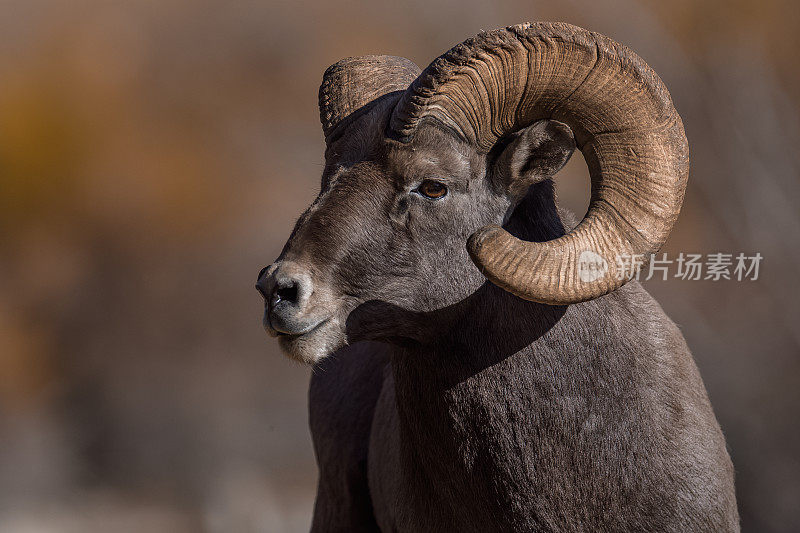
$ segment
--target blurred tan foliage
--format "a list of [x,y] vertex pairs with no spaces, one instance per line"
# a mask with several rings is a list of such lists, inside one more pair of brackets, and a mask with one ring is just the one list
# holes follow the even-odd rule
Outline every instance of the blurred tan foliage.
[[[476,31],[529,20],[564,20],[608,34],[639,52],[663,76],[684,119],[692,150],[693,168],[686,206],[666,251],[761,251],[765,256],[761,281],[749,284],[671,281],[647,286],[683,329],[699,363],[737,464],[740,503],[746,531],[798,531],[800,476],[798,420],[800,413],[800,295],[797,290],[800,183],[798,108],[800,89],[798,9],[790,0],[492,2],[450,0],[395,2],[144,0],[133,2],[0,1],[0,531],[93,531],[129,531],[297,531],[308,528],[316,474],[306,425],[305,398],[308,370],[289,363],[260,329],[260,300],[252,288],[257,270],[276,256],[296,217],[316,194],[324,149],[316,107],[316,91],[324,68],[342,57],[372,53],[403,55],[422,65]],[[575,157],[558,181],[561,199],[576,211],[586,209],[588,180],[580,157]]]

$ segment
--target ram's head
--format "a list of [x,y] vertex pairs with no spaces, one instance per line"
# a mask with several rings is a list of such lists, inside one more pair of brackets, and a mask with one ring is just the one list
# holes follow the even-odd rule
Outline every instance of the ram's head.
[[[661,80],[635,53],[605,37],[566,24],[544,23],[520,25],[482,34],[451,49],[421,72],[409,60],[385,55],[345,59],[327,69],[320,92],[320,110],[327,146],[320,195],[300,218],[279,259],[259,274],[257,287],[266,300],[264,324],[290,356],[311,363],[354,339],[348,319],[359,306],[376,301],[413,313],[427,313],[450,306],[474,293],[486,279],[520,298],[555,306],[593,299],[615,290],[630,278],[617,272],[618,258],[650,253],[662,246],[680,210],[688,173],[688,150],[682,123]],[[583,153],[590,172],[592,187],[590,206],[580,225],[547,242],[522,242],[501,227],[534,184],[543,184],[565,164],[576,145]],[[581,266],[587,255],[605,266],[587,276]]]

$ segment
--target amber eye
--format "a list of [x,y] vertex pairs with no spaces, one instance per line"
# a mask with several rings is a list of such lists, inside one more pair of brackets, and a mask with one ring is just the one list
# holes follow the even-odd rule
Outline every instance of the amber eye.
[[430,199],[439,199],[444,197],[447,193],[447,187],[443,184],[437,181],[431,180],[424,180],[416,190],[422,195]]

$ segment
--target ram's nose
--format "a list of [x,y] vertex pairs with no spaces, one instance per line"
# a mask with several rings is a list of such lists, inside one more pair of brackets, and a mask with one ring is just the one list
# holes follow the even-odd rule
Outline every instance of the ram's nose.
[[255,287],[264,298],[266,303],[264,324],[270,333],[296,335],[304,333],[314,321],[313,317],[308,316],[307,310],[309,297],[313,291],[313,285],[311,277],[307,270],[296,263],[287,261],[280,261],[261,270]]

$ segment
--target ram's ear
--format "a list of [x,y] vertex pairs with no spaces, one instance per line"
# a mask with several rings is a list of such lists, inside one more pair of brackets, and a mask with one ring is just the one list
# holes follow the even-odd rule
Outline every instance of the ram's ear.
[[518,199],[523,196],[531,185],[551,177],[566,164],[576,147],[572,130],[565,124],[551,120],[542,120],[514,134],[497,159],[494,172],[496,183],[507,190],[511,198]]

